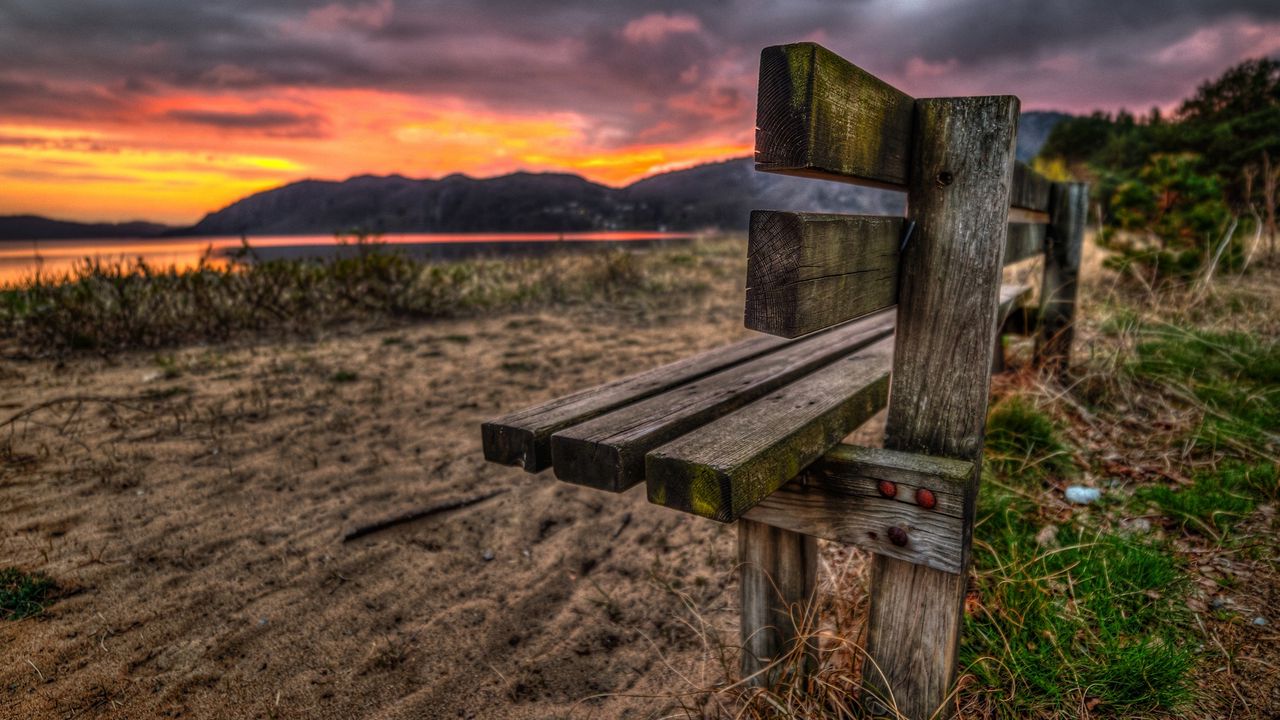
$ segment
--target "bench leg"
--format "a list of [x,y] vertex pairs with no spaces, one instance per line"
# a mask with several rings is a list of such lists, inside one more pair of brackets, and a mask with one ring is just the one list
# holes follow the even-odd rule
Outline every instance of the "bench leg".
[[[812,610],[817,567],[817,545],[814,537],[747,520],[738,520],[738,535],[741,599],[741,671],[753,686],[772,686],[787,673],[797,671],[807,673],[816,668],[816,644],[812,636],[812,622],[804,622]],[[789,658],[772,668],[768,666],[793,652],[803,653],[803,657]],[[807,635],[804,648],[794,647],[799,635]]]
[[1088,207],[1088,186],[1083,183],[1054,183],[1051,188],[1049,233],[1042,288],[1041,322],[1036,344],[1036,362],[1046,368],[1058,380],[1064,380],[1068,371],[1073,335],[1074,314],[1077,292],[1077,281],[1081,260],[1084,230]]

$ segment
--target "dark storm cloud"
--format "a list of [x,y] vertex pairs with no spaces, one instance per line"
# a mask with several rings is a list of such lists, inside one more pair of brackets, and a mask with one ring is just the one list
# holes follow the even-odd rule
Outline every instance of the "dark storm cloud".
[[228,131],[262,131],[267,134],[282,135],[292,137],[323,137],[324,118],[316,114],[303,114],[278,110],[264,110],[249,112],[235,112],[183,109],[176,109],[164,113],[165,117],[181,122],[202,125]]
[[[950,3],[826,0],[720,0],[696,3],[584,0],[457,2],[372,0],[328,3],[213,0],[191,3],[156,0],[7,0],[0,8],[0,117],[124,111],[131,99],[174,89],[201,92],[269,90],[282,87],[370,88],[430,96],[460,96],[498,109],[530,112],[570,110],[590,119],[602,145],[697,136],[728,122],[750,123],[755,67],[760,46],[813,38],[916,94],[1019,93],[1030,106],[1135,105],[1172,101],[1235,59],[1230,44],[1196,58],[1161,57],[1160,53],[1200,29],[1229,22],[1252,23],[1280,20],[1280,3],[1270,0],[1177,0],[1157,4],[1144,0],[1093,0],[1053,3],[1042,0],[970,0]],[[176,119],[233,129],[283,130],[304,125],[265,111],[254,117],[211,114]]]

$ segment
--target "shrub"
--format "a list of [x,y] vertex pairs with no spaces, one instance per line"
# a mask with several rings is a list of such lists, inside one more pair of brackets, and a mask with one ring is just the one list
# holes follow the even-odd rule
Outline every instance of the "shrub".
[[[1216,178],[1200,174],[1196,170],[1197,158],[1189,154],[1153,156],[1136,176],[1121,176],[1112,179],[1107,200],[1111,218],[1102,242],[1117,253],[1107,261],[1114,268],[1123,270],[1136,266],[1154,281],[1190,277],[1210,261],[1227,232],[1230,212],[1224,201],[1221,185]],[[1218,261],[1223,268],[1236,267],[1243,259],[1243,244],[1239,236],[1232,236]]]
[[11,620],[18,620],[40,614],[57,591],[57,587],[53,580],[40,573],[28,573],[12,567],[0,568],[0,619]]

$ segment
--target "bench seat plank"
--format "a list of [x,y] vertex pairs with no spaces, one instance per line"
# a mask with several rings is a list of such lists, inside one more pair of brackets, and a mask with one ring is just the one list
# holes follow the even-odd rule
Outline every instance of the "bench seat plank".
[[[864,422],[886,406],[889,373],[892,365],[893,338],[887,338],[719,419],[706,424],[650,452],[646,460],[646,481],[650,502],[725,522],[733,521],[796,476]],[[999,318],[1005,317],[1030,291],[1029,287],[1009,284],[1000,287]]]
[[552,437],[552,458],[555,475],[563,481],[620,492],[643,480],[646,452],[735,410],[819,368],[891,334],[895,315],[890,310],[784,346],[763,356],[557,432]]
[[646,459],[646,485],[651,502],[723,522],[731,522],[794,477],[887,404],[894,338],[889,337],[843,358],[744,407],[652,451]]
[[622,406],[653,396],[677,386],[694,381],[765,354],[788,343],[784,339],[771,337],[755,337],[729,346],[716,349],[609,383],[587,389],[485,422],[482,426],[482,442],[486,461],[508,465],[518,465],[530,472],[539,472],[551,466],[551,436],[557,431],[599,416]]

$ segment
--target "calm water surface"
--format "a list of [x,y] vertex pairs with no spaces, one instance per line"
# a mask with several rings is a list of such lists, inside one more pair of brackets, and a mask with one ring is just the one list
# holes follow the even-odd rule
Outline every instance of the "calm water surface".
[[[239,236],[185,238],[0,241],[0,285],[10,285],[30,280],[39,272],[43,276],[59,276],[87,258],[110,260],[142,259],[152,266],[186,268],[195,266],[201,257],[208,254],[214,265],[225,264],[227,254],[242,245]],[[493,252],[500,253],[503,246],[528,248],[530,243],[641,242],[688,239],[688,233],[625,231],[584,233],[402,234],[380,236],[379,241],[390,246],[402,245],[408,250],[445,244],[483,244]],[[263,257],[299,255],[322,255],[341,244],[334,236],[310,235],[250,237],[250,247],[263,250]]]

